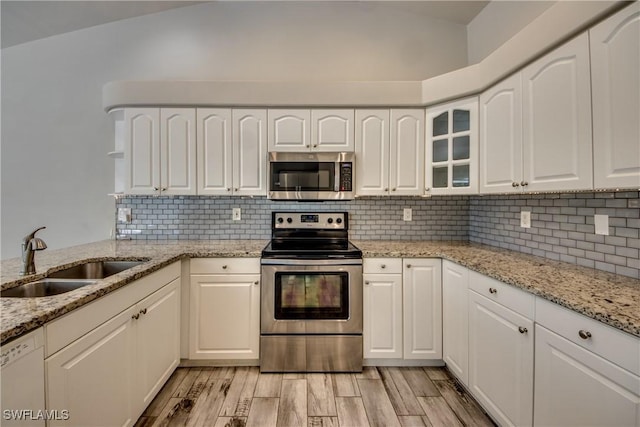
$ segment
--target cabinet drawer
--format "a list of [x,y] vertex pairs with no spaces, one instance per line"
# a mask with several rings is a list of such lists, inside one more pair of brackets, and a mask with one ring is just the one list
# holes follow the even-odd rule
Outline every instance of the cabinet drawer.
[[260,258],[198,258],[196,259],[191,259],[190,266],[190,274],[260,274]]
[[640,339],[573,311],[539,297],[536,297],[536,322],[542,325],[578,345],[637,375],[640,375]]
[[398,274],[402,273],[402,258],[364,258],[363,261],[363,272],[370,274]]
[[535,307],[535,296],[512,286],[470,270],[469,275],[469,288],[486,297],[493,301],[497,302],[522,315],[530,319],[534,319]]

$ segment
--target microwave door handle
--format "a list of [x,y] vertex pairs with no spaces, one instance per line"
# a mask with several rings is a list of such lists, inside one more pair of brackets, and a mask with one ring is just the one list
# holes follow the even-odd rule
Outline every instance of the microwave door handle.
[[334,187],[334,192],[336,192],[336,193],[340,191],[340,177],[341,167],[340,163],[336,163],[337,167],[335,168]]

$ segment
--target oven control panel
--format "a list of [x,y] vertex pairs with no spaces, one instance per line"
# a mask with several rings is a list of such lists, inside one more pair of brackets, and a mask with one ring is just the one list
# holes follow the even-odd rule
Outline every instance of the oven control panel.
[[348,212],[330,212],[316,213],[294,212],[273,212],[273,228],[278,229],[329,229],[338,230],[347,229],[348,216]]

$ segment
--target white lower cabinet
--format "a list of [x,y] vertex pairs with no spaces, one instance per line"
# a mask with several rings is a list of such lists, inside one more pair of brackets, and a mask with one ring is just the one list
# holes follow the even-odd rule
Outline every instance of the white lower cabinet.
[[364,279],[363,302],[363,341],[364,349],[363,353],[365,359],[401,359],[403,355],[402,335],[403,333],[402,260],[398,258],[394,259],[374,258],[364,260],[363,265]]
[[468,362],[469,354],[468,331],[468,290],[469,272],[467,268],[446,260],[442,260],[442,269],[443,341],[443,359],[450,371],[464,384],[468,385]]
[[229,259],[191,259],[189,342],[189,359],[235,360],[240,359],[250,359],[257,362],[259,358],[260,320],[260,262],[259,258]]
[[363,337],[365,359],[399,359],[438,360],[442,358],[441,285],[441,260],[435,259],[369,258],[364,260],[363,267],[364,276]]
[[[470,272],[469,309],[469,379],[468,386],[474,396],[490,415],[502,426],[531,426],[533,421],[533,375],[534,325],[533,320],[534,296],[474,272]],[[522,307],[529,317],[512,310],[516,307]]]
[[[49,420],[48,426],[130,426],[134,423],[167,380],[179,362],[179,335],[180,279],[176,278],[146,298],[133,305],[49,357],[45,362],[47,410],[68,410],[68,419]],[[98,313],[110,302],[117,306],[124,293],[117,292],[112,296],[107,296],[94,307]],[[74,316],[73,311],[65,321],[82,322],[87,312],[83,311]],[[135,282],[127,287],[136,287]],[[94,303],[86,307],[89,311]]]
[[442,312],[441,259],[426,259],[404,258],[403,263],[403,296],[404,340],[404,359],[442,359]]
[[536,327],[535,360],[535,402],[534,425],[539,426],[640,426],[640,340],[632,336],[538,298],[536,305],[536,313],[540,313],[539,323]]

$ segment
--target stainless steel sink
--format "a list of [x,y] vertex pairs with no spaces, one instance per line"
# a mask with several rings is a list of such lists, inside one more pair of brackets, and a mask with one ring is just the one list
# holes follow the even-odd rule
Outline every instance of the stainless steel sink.
[[95,280],[80,280],[52,279],[48,278],[28,283],[4,290],[0,294],[1,297],[44,297],[56,295],[64,293],[95,283]]
[[136,266],[149,260],[127,261],[129,260],[106,260],[102,261],[88,262],[51,273],[46,276],[49,278],[74,279],[102,279]]

